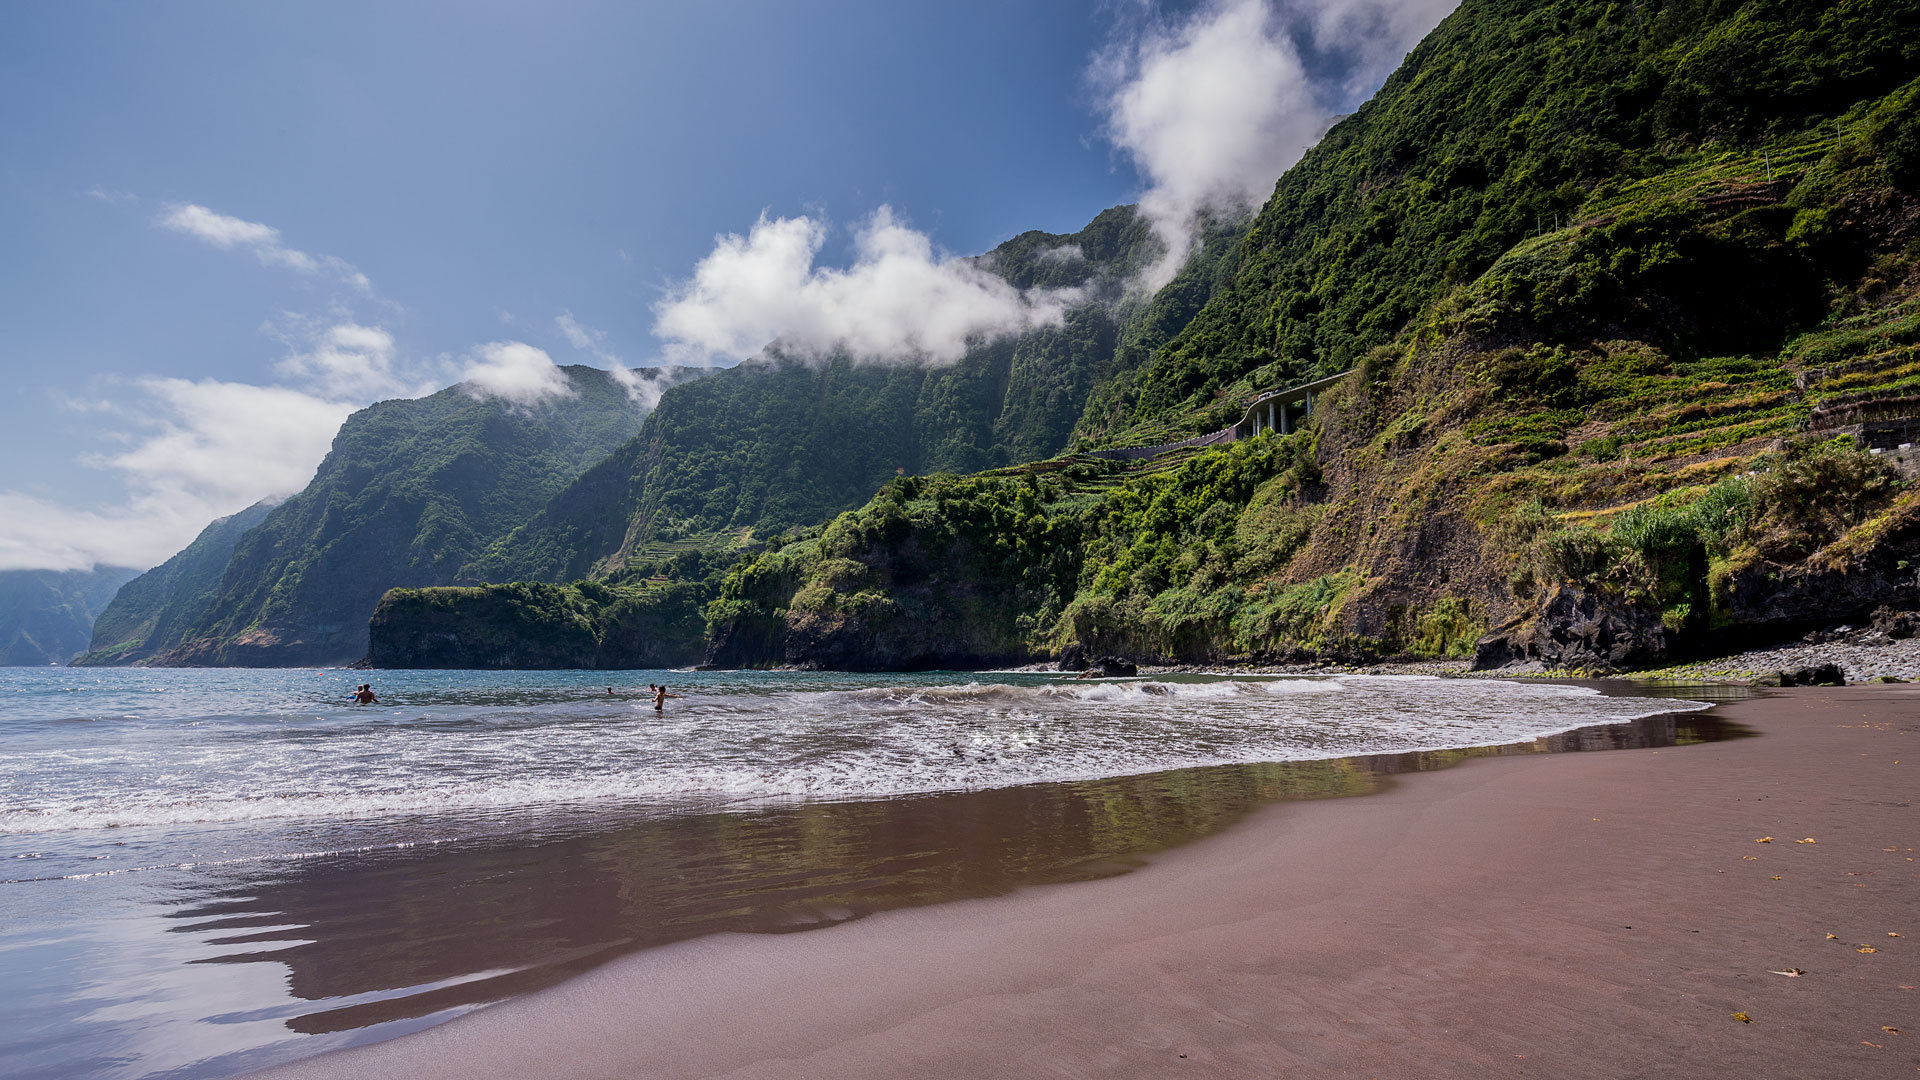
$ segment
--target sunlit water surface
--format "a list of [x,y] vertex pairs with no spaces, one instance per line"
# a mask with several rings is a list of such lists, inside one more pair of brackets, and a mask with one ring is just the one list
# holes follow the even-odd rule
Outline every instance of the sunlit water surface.
[[[569,673],[0,669],[0,1076],[222,1076],[341,1045],[393,1036],[576,973],[624,952],[721,930],[789,931],[891,907],[1116,872],[1141,855],[1223,827],[1262,800],[1360,793],[1386,774],[1450,763],[1460,748],[1570,749],[1674,744],[1717,734],[1698,701],[1608,696],[1580,686],[1368,676],[1067,681],[1036,674]],[[657,714],[645,696],[647,682],[668,682],[679,697]],[[372,678],[382,705],[349,705],[352,686]]]

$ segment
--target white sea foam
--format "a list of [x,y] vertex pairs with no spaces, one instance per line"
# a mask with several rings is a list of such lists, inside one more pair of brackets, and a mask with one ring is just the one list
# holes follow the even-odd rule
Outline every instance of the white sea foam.
[[0,757],[0,834],[32,834],[193,824],[507,814],[533,809],[627,806],[753,806],[786,799],[860,799],[1130,775],[1191,766],[1306,759],[1511,742],[1698,705],[1661,699],[1609,698],[1582,687],[1389,677],[1073,680],[907,682],[896,676],[863,687],[844,677],[822,689],[779,689],[773,681],[698,684],[676,674],[677,699],[660,715],[634,701],[505,699],[497,706],[459,704],[460,696],[383,710],[184,715],[162,721],[115,720],[110,738],[49,734],[51,727],[9,741]]

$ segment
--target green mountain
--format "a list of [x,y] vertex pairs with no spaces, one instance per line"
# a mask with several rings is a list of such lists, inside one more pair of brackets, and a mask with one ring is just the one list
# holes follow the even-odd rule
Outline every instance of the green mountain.
[[819,364],[770,354],[668,391],[637,437],[560,493],[529,523],[503,538],[469,569],[468,576],[486,580],[564,581],[619,572],[631,563],[686,547],[718,547],[749,530],[764,536],[816,522],[861,503],[896,474],[966,473],[1055,454],[1072,442],[1094,387],[1146,358],[1206,302],[1213,270],[1235,246],[1240,226],[1224,222],[1207,231],[1202,250],[1175,284],[1150,301],[1128,292],[1131,278],[1161,252],[1146,222],[1129,206],[1106,210],[1078,234],[1023,233],[979,260],[1018,288],[1081,288],[1087,299],[1068,310],[1064,323],[978,344],[953,365],[853,362],[843,357]]
[[[711,591],[704,635],[713,664],[905,668],[1114,653],[1164,660],[1476,655],[1477,662],[1604,670],[1656,662],[1679,651],[1920,605],[1920,495],[1906,451],[1920,413],[1920,2],[1465,0],[1367,103],[1290,170],[1242,236],[1210,247],[1166,292],[1115,307],[1112,350],[1091,376],[1072,438],[1005,444],[975,437],[983,410],[922,411],[926,383],[895,384],[863,370],[762,365],[664,406],[634,445],[590,475],[593,493],[497,546],[488,558],[550,581],[598,571],[614,591],[395,597],[382,633],[407,641],[410,609],[454,625],[482,600],[522,621],[517,640],[587,633],[601,667],[623,603],[672,586]],[[1064,448],[1165,442],[1230,425],[1258,392],[1348,370],[1297,433],[1124,463],[1053,454]],[[681,572],[672,544],[712,549],[711,529],[802,527]],[[990,387],[995,369],[961,367],[935,382],[962,403],[964,375]],[[879,495],[823,525],[804,524],[878,481]]]
[[80,666],[137,663],[165,653],[181,644],[188,629],[201,620],[214,601],[232,553],[241,536],[267,517],[274,505],[264,501],[208,524],[190,545],[164,563],[126,583],[93,621],[89,650],[72,662]]
[[138,571],[114,567],[99,567],[89,571],[50,571],[28,570],[0,571],[0,666],[39,666],[67,663],[84,648],[95,619],[122,585],[137,575]]
[[1920,489],[1869,446],[1908,441],[1920,421],[1920,83],[1920,4],[1481,2],[1469,0],[1413,53],[1378,95],[1287,174],[1237,250],[1231,280],[1169,344],[1095,396],[1121,434],[1209,431],[1237,416],[1254,389],[1356,365],[1301,433],[1158,459],[1143,468],[1067,460],[980,476],[901,481],[828,527],[737,565],[709,610],[712,663],[895,667],[966,664],[1115,652],[1156,659],[1477,655],[1483,665],[1520,661],[1601,670],[1654,662],[1677,651],[1920,605]]
[[[1714,153],[1765,150],[1782,137],[1833,131],[1823,126],[1911,80],[1916,52],[1911,2],[1827,3],[1685,0],[1638,4],[1469,0],[1413,50],[1381,90],[1286,173],[1240,247],[1229,285],[1174,341],[1117,388],[1138,422],[1178,418],[1194,431],[1220,426],[1216,394],[1276,359],[1286,379],[1343,371],[1400,335],[1439,299],[1478,280],[1500,259],[1528,239],[1591,220],[1618,193]],[[1616,294],[1573,297],[1595,333],[1653,338],[1684,353],[1762,350],[1823,314],[1818,294],[1787,296],[1758,265],[1708,266],[1709,278],[1660,282],[1661,294],[1631,295],[1643,282],[1623,283]],[[1720,284],[1735,279],[1760,291],[1736,292]],[[1765,182],[1765,163],[1747,179]]]
[[[531,406],[516,405],[457,386],[420,399],[381,402],[355,413],[345,422],[311,483],[238,538],[211,600],[196,617],[178,619],[177,642],[148,640],[149,662],[164,664],[264,666],[346,663],[366,655],[368,619],[381,595],[393,587],[454,584],[466,580],[460,571],[488,544],[532,515],[545,501],[638,431],[644,412],[609,373],[586,367],[566,367],[572,395]],[[99,640],[95,651],[111,658],[127,639]]]

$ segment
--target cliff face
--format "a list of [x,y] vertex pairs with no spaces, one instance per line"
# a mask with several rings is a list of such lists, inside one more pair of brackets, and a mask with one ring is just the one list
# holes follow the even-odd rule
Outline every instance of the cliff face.
[[74,660],[75,665],[139,664],[179,646],[187,630],[205,615],[219,588],[226,567],[241,536],[265,519],[273,505],[263,502],[209,524],[189,546],[159,566],[126,583],[94,622],[88,651]]
[[40,666],[69,663],[83,648],[97,616],[122,585],[137,575],[137,571],[113,567],[101,567],[87,571],[55,571],[21,570],[0,572],[0,666]]
[[377,668],[528,669],[584,668],[589,669],[672,668],[699,662],[702,648],[700,607],[706,596],[697,586],[679,585],[619,590],[584,582],[569,586],[529,583],[482,587],[394,590],[385,596],[370,620],[369,661]]
[[347,663],[366,655],[368,618],[388,588],[458,583],[462,568],[487,544],[525,519],[558,490],[635,433],[645,414],[615,379],[596,368],[568,367],[570,395],[526,407],[456,386],[422,399],[381,402],[349,417],[309,486],[273,509],[235,544],[210,601],[178,631],[178,642],[145,661],[167,665],[272,666]]
[[815,524],[867,500],[879,486],[899,473],[972,472],[1055,454],[1072,442],[1096,386],[1139,363],[1189,320],[1212,292],[1245,222],[1218,222],[1205,233],[1205,246],[1173,285],[1148,301],[1128,292],[1128,281],[1161,251],[1147,224],[1130,206],[1107,210],[1077,234],[1024,233],[977,260],[1018,288],[1078,289],[1086,299],[1067,310],[1063,323],[977,344],[952,365],[930,365],[905,356],[894,362],[804,361],[782,356],[778,350],[668,392],[637,438],[554,497],[533,519],[492,546],[466,573],[476,579],[565,581],[591,575],[614,575],[668,545],[687,544],[716,548],[747,528],[763,536]]

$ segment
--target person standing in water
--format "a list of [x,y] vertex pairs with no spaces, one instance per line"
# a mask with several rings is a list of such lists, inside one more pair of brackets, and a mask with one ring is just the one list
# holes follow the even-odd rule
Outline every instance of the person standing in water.
[[355,704],[378,704],[380,699],[371,691],[370,684],[360,684],[354,695]]
[[678,698],[682,696],[669,693],[666,685],[662,684],[654,688],[654,707],[657,712],[663,712],[664,701],[669,698]]

